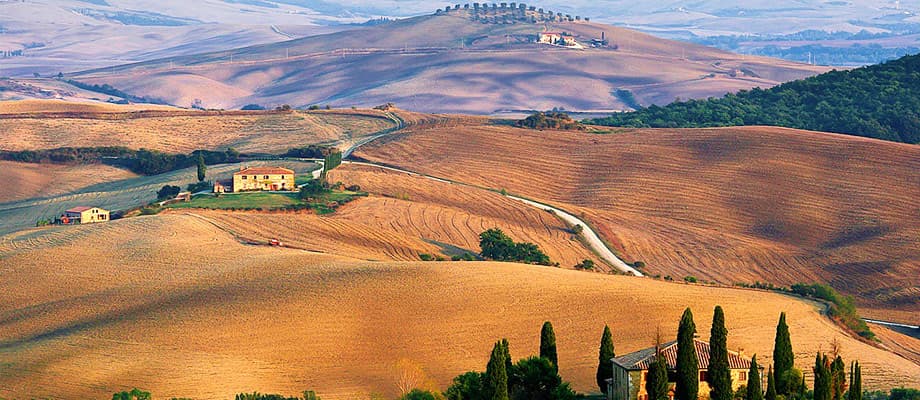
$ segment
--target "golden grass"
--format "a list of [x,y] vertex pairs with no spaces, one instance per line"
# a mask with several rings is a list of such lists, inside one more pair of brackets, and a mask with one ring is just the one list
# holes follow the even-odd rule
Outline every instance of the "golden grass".
[[629,260],[646,261],[649,273],[681,277],[689,275],[725,283],[764,281],[780,284],[808,281],[828,282],[845,293],[856,295],[861,306],[881,310],[896,310],[891,316],[918,315],[917,291],[920,286],[920,188],[920,147],[830,134],[761,127],[685,130],[620,130],[604,135],[570,132],[540,131],[491,126],[470,125],[454,127],[418,127],[405,134],[370,144],[355,155],[467,183],[508,190],[557,205],[585,218]]
[[598,259],[570,234],[567,227],[553,215],[484,190],[437,182],[422,178],[365,166],[345,165],[330,173],[330,180],[343,182],[347,185],[357,184],[372,196],[354,201],[342,207],[334,214],[319,216],[306,213],[243,213],[220,211],[193,210],[189,212],[212,222],[246,241],[264,243],[275,237],[291,247],[367,260],[416,261],[422,253],[449,257],[463,252],[480,253],[478,234],[492,227],[500,228],[515,240],[536,243],[553,260],[568,269],[585,259],[593,259],[600,269],[605,269]]
[[29,150],[68,147],[123,146],[135,149],[144,148],[174,153],[205,149],[217,150],[233,147],[242,152],[282,153],[290,148],[313,144],[330,143],[345,139],[357,138],[395,126],[383,113],[367,111],[317,111],[311,112],[191,115],[181,112],[171,115],[165,112],[152,117],[120,119],[76,118],[26,118],[0,119],[0,127],[5,133],[5,140],[0,146],[1,150]]
[[873,331],[883,342],[887,347],[897,354],[919,365],[920,365],[920,338],[917,337],[917,332],[912,336],[896,331],[895,329],[879,325],[872,324],[870,326]]
[[70,166],[46,164],[35,164],[0,161],[0,182],[4,182],[0,191],[0,203],[17,201],[35,197],[44,197],[55,196],[67,193],[99,183],[131,178],[137,175],[125,170],[105,165],[86,165]]
[[492,343],[500,337],[509,337],[514,358],[537,353],[540,323],[551,319],[556,329],[561,374],[580,391],[595,391],[596,349],[604,322],[611,326],[618,355],[648,346],[658,325],[671,337],[684,307],[693,306],[703,338],[708,337],[710,309],[718,303],[726,309],[730,346],[769,361],[778,311],[787,311],[798,366],[807,371],[816,351],[827,350],[835,337],[842,338],[844,359],[861,359],[866,389],[920,385],[920,366],[887,352],[847,338],[811,304],[773,293],[665,283],[653,280],[502,263],[373,263],[288,249],[241,245],[206,221],[187,215],[165,215],[121,220],[99,225],[26,231],[0,240],[0,397],[44,397],[101,398],[134,386],[150,390],[159,397],[228,398],[241,391],[296,393],[311,388],[325,399],[360,399],[372,391],[394,395],[400,359],[423,366],[434,385],[443,389],[454,375],[470,369],[483,369]]
[[56,100],[45,100],[31,99],[29,100],[5,101],[0,101],[0,114],[43,113],[47,112],[58,113],[64,112],[77,113],[101,113],[128,112],[146,110],[169,111],[176,111],[180,110],[172,106],[149,104],[135,104],[121,105],[109,103],[88,101],[84,102],[80,102]]

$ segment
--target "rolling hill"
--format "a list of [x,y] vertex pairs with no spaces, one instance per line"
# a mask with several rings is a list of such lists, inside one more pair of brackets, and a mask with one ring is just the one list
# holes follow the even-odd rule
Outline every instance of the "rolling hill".
[[[297,106],[321,104],[370,106],[392,101],[403,108],[421,111],[483,113],[563,107],[570,110],[603,111],[628,109],[634,100],[643,105],[671,103],[676,98],[703,98],[754,87],[766,87],[827,71],[823,68],[765,58],[740,56],[701,46],[665,40],[629,30],[586,21],[542,22],[543,14],[530,10],[525,18],[506,9],[477,12],[461,9],[438,15],[430,15],[278,43],[159,60],[69,74],[68,78],[92,84],[108,84],[134,95],[161,99],[173,105],[188,106],[197,100],[209,108],[237,108],[250,103],[273,105],[285,103]],[[610,46],[580,50],[533,43],[542,30],[565,31],[586,45],[604,34]]]
[[403,366],[421,366],[432,386],[443,389],[454,375],[472,369],[483,370],[491,343],[507,336],[515,359],[537,353],[540,325],[545,319],[554,322],[559,350],[560,374],[580,391],[596,391],[597,343],[605,322],[611,325],[617,355],[649,346],[658,325],[667,336],[673,335],[683,307],[693,306],[699,331],[708,332],[712,306],[720,303],[726,310],[730,346],[769,362],[778,312],[787,311],[798,366],[808,372],[816,351],[825,350],[836,337],[842,341],[842,357],[862,361],[865,389],[920,385],[920,366],[881,349],[850,339],[819,313],[820,306],[775,293],[677,284],[645,279],[503,263],[376,263],[297,250],[242,245],[210,223],[190,215],[163,215],[119,220],[103,225],[24,231],[0,240],[0,397],[58,397],[100,398],[134,386],[150,390],[158,397],[227,398],[242,391],[296,393],[309,388],[326,400],[366,398],[371,391],[393,397]]
[[801,281],[827,282],[844,293],[855,295],[864,315],[917,323],[920,262],[916,249],[920,247],[920,181],[916,172],[920,167],[920,147],[832,134],[764,127],[697,129],[617,129],[604,134],[564,131],[539,131],[491,125],[469,125],[453,127],[419,127],[361,148],[355,156],[466,183],[506,190],[580,214],[628,260],[644,260],[648,273],[680,279],[689,275],[726,284],[764,282],[785,285]]

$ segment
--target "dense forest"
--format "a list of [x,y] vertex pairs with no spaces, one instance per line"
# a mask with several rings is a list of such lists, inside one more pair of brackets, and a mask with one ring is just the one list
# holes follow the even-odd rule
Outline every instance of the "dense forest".
[[834,71],[810,78],[786,83],[767,90],[758,88],[723,97],[672,103],[664,107],[652,106],[633,112],[616,114],[587,122],[601,125],[627,127],[653,127],[664,128],[754,125],[768,125],[840,133],[915,144],[920,143],[920,55],[912,55],[882,64],[846,71]]

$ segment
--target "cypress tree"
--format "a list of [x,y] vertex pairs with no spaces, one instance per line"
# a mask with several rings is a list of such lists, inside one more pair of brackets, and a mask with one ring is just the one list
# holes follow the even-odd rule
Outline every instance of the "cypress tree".
[[668,394],[669,386],[667,372],[666,362],[662,357],[656,356],[656,360],[650,364],[645,386],[646,391],[648,395],[648,400],[669,400]]
[[794,368],[794,357],[785,313],[783,311],[780,315],[779,322],[776,329],[775,341],[773,354],[774,370],[774,378],[776,382],[776,390],[778,394],[789,396],[789,383],[786,382],[787,372]]
[[597,370],[596,379],[599,388],[606,396],[608,388],[605,380],[612,378],[613,370],[611,360],[615,356],[614,349],[614,345],[612,339],[612,335],[609,326],[605,325],[600,344],[599,353],[599,362]]
[[847,400],[862,400],[861,377],[861,368],[857,360],[851,363],[851,367],[849,389]]
[[711,389],[710,396],[710,400],[732,400],[733,396],[731,377],[731,373],[729,367],[727,343],[727,336],[728,332],[725,326],[725,320],[724,313],[721,306],[716,306],[714,311],[710,339],[709,363],[707,379]]
[[553,364],[558,372],[558,361],[556,344],[556,340],[552,324],[547,320],[543,325],[541,331],[540,356],[549,360]]
[[761,379],[759,367],[756,360],[756,355],[754,355],[751,362],[751,366],[748,373],[748,380],[746,400],[763,400],[763,393],[761,387]]
[[825,354],[822,358],[822,353],[817,353],[814,370],[815,381],[814,386],[814,395],[813,400],[832,400],[832,394],[831,385],[832,381],[829,362]]
[[676,381],[675,400],[698,400],[699,380],[698,356],[694,342],[694,337],[696,333],[696,329],[691,310],[688,307],[684,312],[680,323],[677,338]]
[[765,400],[776,400],[777,396],[774,372],[771,365],[768,370],[767,385]]
[[200,151],[198,154],[197,167],[197,177],[199,182],[203,182],[206,176],[206,169],[207,169],[203,155]]
[[509,400],[508,383],[508,378],[506,366],[505,356],[501,340],[494,345],[486,370],[484,386],[484,400]]
[[512,393],[515,384],[515,380],[514,365],[510,353],[509,341],[505,338],[503,338],[500,343],[501,343],[503,356],[505,360],[505,364],[506,374],[508,377],[508,388],[509,394]]
[[844,400],[844,396],[846,389],[846,381],[845,364],[840,356],[838,355],[831,365],[831,378],[832,400]]

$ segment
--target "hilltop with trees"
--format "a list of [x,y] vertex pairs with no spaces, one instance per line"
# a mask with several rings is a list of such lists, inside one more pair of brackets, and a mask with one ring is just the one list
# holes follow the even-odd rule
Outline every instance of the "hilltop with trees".
[[920,143],[920,55],[913,55],[882,64],[846,71],[834,71],[810,78],[786,83],[766,90],[758,88],[723,97],[672,103],[664,107],[652,106],[635,112],[615,114],[605,118],[592,120],[594,124],[624,127],[681,128],[736,126],[745,125],[767,125],[846,134],[914,144]]

